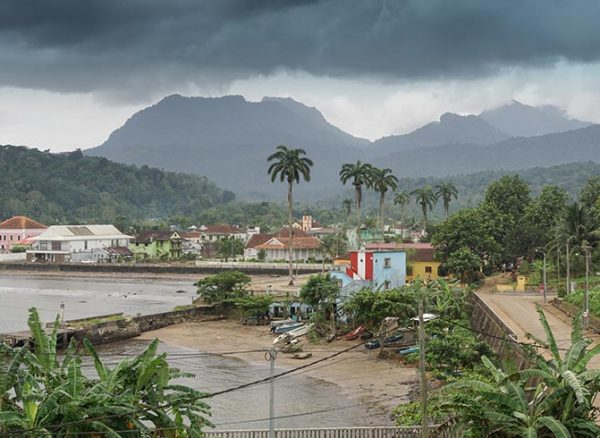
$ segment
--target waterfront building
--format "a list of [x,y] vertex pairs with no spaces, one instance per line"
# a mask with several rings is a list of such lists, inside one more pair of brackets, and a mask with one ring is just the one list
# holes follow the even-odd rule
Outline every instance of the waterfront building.
[[137,260],[151,259],[160,260],[167,260],[180,258],[182,254],[182,236],[176,231],[145,231],[130,241],[129,248]]
[[407,256],[407,281],[412,281],[418,278],[425,280],[437,280],[439,277],[439,269],[441,262],[435,260],[435,248],[429,243],[393,243],[371,243],[366,245],[367,250],[397,250],[406,252]]
[[59,263],[72,262],[76,263],[94,261],[93,252],[99,248],[116,247],[126,247],[131,237],[122,233],[112,225],[58,225],[49,227],[43,233],[33,238],[32,249],[26,252],[27,262],[42,262]]
[[9,252],[20,242],[27,239],[38,236],[48,228],[47,226],[24,216],[15,216],[0,223],[0,253],[4,253]]

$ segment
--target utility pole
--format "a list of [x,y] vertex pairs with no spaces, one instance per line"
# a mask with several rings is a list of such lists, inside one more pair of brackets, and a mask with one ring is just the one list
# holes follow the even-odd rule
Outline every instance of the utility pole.
[[546,304],[547,302],[547,293],[546,288],[547,290],[546,269],[546,251],[539,248],[538,247],[535,251],[542,254],[543,256],[543,303]]
[[418,335],[419,339],[419,359],[420,382],[421,404],[422,425],[421,432],[421,438],[429,438],[428,428],[427,407],[427,384],[425,364],[425,334],[423,313],[424,287],[423,285],[420,290],[419,303],[418,301],[419,321]]
[[584,328],[587,330],[589,327],[589,263],[591,246],[582,246],[582,248],[585,252],[586,268],[585,284],[584,307],[584,311],[583,315],[584,319]]
[[61,301],[59,308],[59,315],[61,326],[62,331],[63,329],[63,348],[67,348],[68,339],[67,338],[67,333],[65,329],[65,317],[64,313],[65,309],[65,305],[63,301]]
[[274,375],[275,367],[275,361],[277,353],[274,347],[271,347],[265,354],[265,359],[270,362],[270,390],[269,413],[269,438],[275,438],[274,428],[275,410],[275,405],[274,401],[275,393],[274,389],[275,389]]

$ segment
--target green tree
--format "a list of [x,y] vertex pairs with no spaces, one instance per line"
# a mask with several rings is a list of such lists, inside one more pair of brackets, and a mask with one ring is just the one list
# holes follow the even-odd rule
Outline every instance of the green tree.
[[506,175],[495,181],[487,187],[485,195],[484,203],[492,205],[501,213],[506,214],[516,219],[520,218],[525,212],[526,207],[530,204],[531,200],[530,195],[530,188],[528,183],[518,175]]
[[283,145],[278,145],[274,153],[267,158],[267,162],[272,162],[267,171],[273,183],[279,177],[281,182],[287,182],[288,186],[288,191],[287,195],[288,203],[288,225],[289,229],[288,250],[289,276],[289,285],[293,285],[294,280],[293,273],[293,265],[292,263],[293,255],[293,187],[294,183],[298,184],[302,178],[307,182],[310,181],[310,173],[313,162],[309,158],[305,157],[306,153],[303,149],[290,149]]
[[544,247],[554,238],[557,227],[565,212],[568,196],[564,189],[553,185],[548,185],[543,188],[541,193],[526,207],[524,217],[526,224],[525,232],[522,238],[528,239],[530,250],[529,255],[533,257],[532,251],[538,247]]
[[600,198],[600,176],[593,176],[588,179],[585,184],[581,189],[578,196],[581,203],[590,208],[598,207],[598,201]]
[[481,262],[480,269],[487,264],[494,263],[501,257],[502,248],[494,237],[495,229],[494,219],[488,214],[488,210],[483,207],[464,209],[454,214],[446,221],[438,226],[432,236],[431,241],[436,248],[436,252],[443,262],[446,262],[451,255],[456,252],[466,248],[472,253],[478,256]]
[[257,254],[257,259],[262,262],[265,261],[266,257],[266,251],[264,249],[260,249]]
[[304,303],[312,306],[316,311],[320,311],[325,319],[329,319],[331,323],[331,332],[335,335],[336,319],[336,306],[341,290],[340,286],[337,281],[328,274],[312,275],[302,287],[300,291],[300,297]]
[[138,437],[147,438],[155,436],[156,430],[162,430],[170,436],[201,437],[203,427],[210,425],[206,417],[211,410],[203,400],[208,396],[173,380],[183,377],[194,377],[169,367],[165,354],[157,354],[158,340],[153,341],[139,356],[122,360],[112,369],[102,362],[99,356],[89,341],[84,340],[85,349],[93,359],[96,376],[83,372],[81,357],[72,341],[65,352],[59,356],[56,351],[59,322],[57,317],[50,335],[46,334],[35,309],[30,309],[28,324],[34,339],[33,352],[25,347],[13,348],[0,344],[1,355],[0,366],[0,434],[25,437],[66,437],[83,435],[120,437],[125,433]]
[[404,210],[406,206],[410,203],[410,196],[407,192],[403,191],[399,191],[394,194],[393,202],[400,207],[400,220],[402,224],[403,226],[404,224]]
[[411,192],[411,195],[415,196],[416,203],[421,207],[423,218],[423,229],[426,229],[428,221],[427,213],[432,210],[434,206],[437,201],[437,198],[431,186],[428,185],[421,188],[416,189]]
[[446,221],[449,216],[449,210],[450,202],[458,197],[458,192],[456,188],[452,183],[448,182],[441,182],[435,186],[436,192],[436,197],[442,199],[445,213]]
[[392,174],[392,170],[388,168],[380,169],[373,166],[371,178],[371,186],[379,195],[378,229],[379,227],[383,233],[384,229],[384,217],[383,219],[384,212],[385,194],[390,190],[396,190],[398,185],[398,178]]
[[477,276],[482,266],[482,259],[468,248],[464,247],[450,254],[444,264],[444,266],[448,272],[454,274],[463,283],[471,282],[477,280],[478,276]]
[[200,280],[195,283],[197,287],[197,294],[208,304],[230,300],[234,300],[248,295],[248,290],[251,280],[249,276],[239,271],[224,271]]
[[217,254],[227,262],[230,257],[234,257],[238,255],[242,255],[244,252],[244,243],[239,239],[232,237],[223,237],[216,242],[216,246]]
[[264,318],[267,314],[270,306],[273,302],[273,297],[265,295],[261,296],[247,295],[240,298],[235,301],[235,306],[240,309],[243,316],[248,316],[252,318],[259,319]]
[[356,219],[357,235],[360,240],[361,215],[362,195],[363,186],[370,187],[371,183],[372,171],[373,167],[369,164],[358,161],[355,164],[347,163],[343,165],[339,173],[340,179],[343,184],[351,180],[355,190],[355,200],[354,205],[356,212]]
[[416,295],[420,290],[421,286],[421,282],[415,282],[414,286],[395,289],[391,289],[380,291],[375,291],[369,288],[364,288],[354,293],[347,298],[343,304],[344,311],[350,316],[353,323],[357,326],[362,325],[368,331],[372,332],[380,342],[381,350],[383,347],[383,341],[387,334],[387,327],[383,322],[386,317],[398,317],[401,321],[405,321],[416,315]]

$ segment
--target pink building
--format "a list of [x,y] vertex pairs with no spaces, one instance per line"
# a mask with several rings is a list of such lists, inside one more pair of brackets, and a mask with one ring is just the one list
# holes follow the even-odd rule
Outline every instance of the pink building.
[[0,223],[0,252],[10,252],[12,246],[22,240],[37,236],[46,230],[47,226],[39,223],[31,219],[24,216],[16,216]]

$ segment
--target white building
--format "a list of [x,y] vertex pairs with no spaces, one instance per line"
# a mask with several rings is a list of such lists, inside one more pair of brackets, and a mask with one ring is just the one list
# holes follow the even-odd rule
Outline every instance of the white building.
[[122,233],[112,225],[64,225],[59,226],[51,226],[43,233],[33,239],[32,249],[27,251],[27,261],[45,261],[55,263],[73,262],[77,263],[86,260],[94,260],[93,252],[99,248],[120,247],[127,247],[131,237]]

